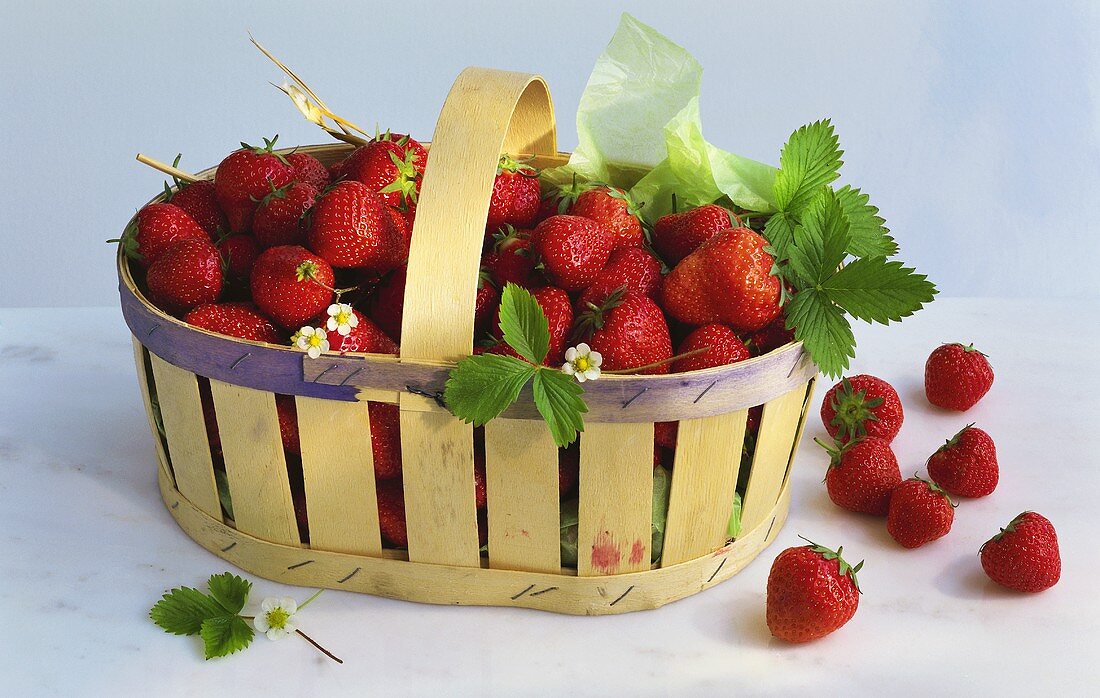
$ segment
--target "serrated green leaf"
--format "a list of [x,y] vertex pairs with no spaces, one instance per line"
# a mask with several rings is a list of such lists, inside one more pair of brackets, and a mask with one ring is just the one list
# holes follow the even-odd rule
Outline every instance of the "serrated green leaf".
[[547,318],[538,302],[529,291],[513,283],[508,283],[503,289],[500,308],[500,325],[504,340],[521,356],[536,365],[543,363],[548,351],[550,338]]
[[849,254],[858,257],[892,256],[898,252],[898,245],[889,234],[889,230],[885,225],[885,220],[879,215],[879,209],[869,203],[869,196],[856,188],[847,185],[836,191],[837,198],[849,221],[850,240],[847,250]]
[[857,319],[885,324],[911,315],[933,299],[937,290],[925,275],[916,273],[914,269],[903,266],[902,261],[889,261],[882,257],[855,259],[822,283],[822,289],[829,299]]
[[533,383],[533,394],[536,407],[547,423],[556,444],[560,447],[567,446],[576,440],[578,432],[583,431],[584,427],[582,415],[587,412],[587,406],[582,398],[583,388],[574,378],[554,369],[540,369],[535,376]]
[[481,426],[498,415],[517,399],[519,392],[536,371],[536,367],[513,357],[493,354],[483,354],[463,358],[451,372],[445,386],[444,399],[450,411],[458,417],[477,426]]
[[154,623],[169,633],[180,635],[193,635],[199,632],[203,621],[209,618],[224,615],[225,611],[215,599],[197,589],[188,587],[180,587],[169,591],[150,609],[150,617]]
[[200,635],[204,643],[204,653],[207,660],[237,652],[249,646],[254,636],[253,628],[240,615],[229,615],[205,619],[201,624]]
[[252,583],[229,572],[211,576],[207,583],[211,595],[229,614],[237,614],[243,609],[252,587]]
[[[845,256],[849,241],[848,221],[834,192],[829,187],[821,187],[807,207],[802,217],[801,225],[795,229],[794,246],[803,254],[800,262],[812,283],[816,285],[832,275]],[[791,254],[793,259],[797,253],[792,249]]]
[[780,210],[798,214],[813,198],[821,187],[837,179],[843,152],[839,149],[838,138],[830,121],[826,119],[801,127],[791,135],[781,151],[780,169],[775,179],[775,197]]
[[769,218],[765,226],[763,234],[770,244],[777,260],[783,261],[789,257],[789,247],[793,242],[795,229],[797,222],[793,215],[783,212],[779,212]]
[[816,282],[816,276],[822,254],[821,245],[814,245],[812,240],[808,240],[806,231],[800,226],[795,226],[793,240],[801,240],[800,244],[792,244],[788,246],[788,267],[785,277],[800,288],[813,286]]
[[814,362],[826,376],[838,377],[847,369],[850,359],[854,357],[855,339],[848,320],[843,311],[822,292],[811,288],[798,291],[787,307],[787,325],[794,328],[796,340],[802,341]]

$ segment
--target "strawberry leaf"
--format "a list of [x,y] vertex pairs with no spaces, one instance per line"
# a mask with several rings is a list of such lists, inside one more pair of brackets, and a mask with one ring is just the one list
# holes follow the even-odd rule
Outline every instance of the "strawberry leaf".
[[898,321],[922,308],[925,303],[931,302],[938,291],[925,275],[916,273],[914,269],[903,266],[902,261],[888,261],[883,257],[875,257],[854,260],[821,283],[822,292],[834,303],[857,319],[885,324]]
[[898,252],[898,245],[889,234],[889,230],[885,225],[885,220],[879,215],[879,209],[869,203],[869,196],[856,188],[847,185],[836,191],[837,198],[849,221],[850,226],[849,230],[851,238],[847,250],[849,254],[858,257],[892,256]]
[[831,276],[845,257],[850,238],[848,221],[834,192],[827,187],[822,187],[808,206],[802,217],[802,225],[795,229],[794,246],[791,250],[792,261],[798,255],[800,263],[796,269],[800,268],[805,282],[810,285],[817,285]]
[[557,370],[542,368],[535,374],[533,385],[533,394],[536,407],[547,423],[557,447],[565,447],[576,440],[578,432],[583,431],[584,427],[582,415],[587,412],[587,407],[582,397],[583,387],[571,377]]
[[849,322],[842,309],[832,302],[824,292],[811,288],[806,288],[797,293],[787,307],[787,327],[794,329],[796,339],[802,342],[817,366],[828,376],[839,377],[848,367],[850,359],[854,357],[855,341]]
[[451,372],[445,386],[444,399],[451,412],[464,421],[480,426],[497,416],[517,399],[520,391],[536,372],[536,367],[513,357],[493,354],[483,354],[463,358]]
[[769,218],[765,226],[763,234],[771,245],[776,259],[781,261],[789,258],[789,250],[794,238],[794,232],[797,222],[794,216],[785,212],[779,212]]
[[169,633],[180,635],[193,635],[199,633],[204,620],[224,615],[226,612],[214,598],[194,588],[188,587],[180,587],[169,591],[150,609],[150,617],[154,623]]
[[211,576],[208,581],[208,587],[211,595],[228,613],[235,614],[240,613],[246,602],[252,586],[251,582],[229,572]]
[[513,283],[508,283],[503,290],[500,308],[500,325],[504,341],[509,345],[522,357],[533,364],[538,365],[544,361],[548,352],[550,338],[547,318],[538,302],[529,291]]
[[209,618],[203,621],[199,633],[204,643],[204,653],[206,659],[225,656],[244,649],[249,646],[254,636],[253,628],[239,615],[231,615]]
[[799,214],[816,195],[819,189],[837,179],[842,162],[840,158],[844,152],[839,149],[838,139],[830,120],[826,119],[801,127],[792,134],[781,151],[779,172],[776,176],[774,186],[776,200],[779,210]]

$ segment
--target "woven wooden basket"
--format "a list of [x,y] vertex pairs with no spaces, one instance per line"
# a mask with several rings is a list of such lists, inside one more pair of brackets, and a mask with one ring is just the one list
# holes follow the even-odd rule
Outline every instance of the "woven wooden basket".
[[[159,311],[141,295],[120,252],[118,264],[122,310],[133,335],[138,376],[157,447],[159,485],[164,501],[181,527],[203,547],[252,574],[289,584],[342,589],[429,603],[520,606],[572,614],[606,614],[653,608],[700,591],[735,574],[771,542],[787,517],[789,474],[816,379],[816,369],[798,342],[736,365],[663,376],[607,375],[584,386],[589,411],[580,440],[578,564],[576,569],[561,567],[557,449],[527,394],[485,429],[488,555],[480,554],[473,482],[473,429],[416,391],[440,391],[454,362],[470,352],[479,260],[492,185],[500,152],[533,154],[538,168],[563,164],[567,156],[557,152],[553,111],[547,87],[538,76],[470,67],[457,78],[438,119],[415,222],[404,307],[401,356],[334,354],[311,360],[296,349],[229,338],[192,327]],[[383,549],[380,539],[367,400],[399,405],[408,550]],[[654,421],[680,421],[663,549],[658,565],[650,564]],[[275,406],[275,394],[295,395],[310,543],[301,542]],[[196,376],[210,381],[235,519],[223,518]],[[727,524],[738,478],[749,407],[763,404],[763,411],[743,498],[741,536],[727,541]],[[336,144],[303,148],[328,164],[345,156],[351,146]]]

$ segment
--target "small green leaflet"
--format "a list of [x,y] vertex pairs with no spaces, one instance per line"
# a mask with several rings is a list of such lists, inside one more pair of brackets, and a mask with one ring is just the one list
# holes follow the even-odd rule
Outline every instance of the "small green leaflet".
[[576,440],[578,432],[584,429],[582,414],[587,412],[587,407],[582,397],[583,388],[573,377],[556,370],[539,370],[534,377],[533,388],[533,396],[537,408],[549,427],[556,444],[560,447],[564,447]]
[[819,291],[811,288],[798,291],[787,307],[787,324],[794,327],[796,339],[802,342],[816,364],[826,375],[838,377],[848,368],[850,359],[855,357],[855,339],[848,320],[843,311]]
[[500,311],[500,323],[504,341],[527,361],[508,356],[488,354],[470,356],[460,360],[450,374],[444,388],[444,402],[454,415],[467,422],[479,426],[496,417],[516,401],[524,387],[533,379],[532,394],[537,408],[547,423],[556,444],[562,448],[576,440],[578,432],[583,430],[582,415],[588,411],[582,397],[583,387],[572,378],[554,368],[540,365],[547,355],[549,344],[548,322],[537,300],[526,290],[510,282],[503,290]]
[[791,135],[781,152],[780,170],[775,179],[775,196],[779,210],[798,214],[816,194],[819,188],[832,182],[838,178],[843,152],[839,149],[838,138],[830,121],[826,119],[801,127]]
[[228,613],[237,614],[243,609],[252,587],[252,583],[231,573],[227,572],[217,575],[212,575],[208,581],[208,586],[211,595]]
[[232,615],[205,619],[201,624],[200,635],[204,643],[204,654],[206,659],[224,656],[248,648],[254,636],[253,628],[240,615]]
[[883,218],[878,215],[879,209],[869,203],[869,196],[856,188],[847,185],[836,191],[836,195],[849,221],[851,239],[847,249],[848,253],[857,257],[892,256],[898,252],[898,246],[891,236]]
[[925,275],[915,273],[914,269],[905,267],[901,261],[889,261],[882,257],[855,259],[822,283],[822,290],[831,300],[857,319],[884,324],[907,317],[932,300],[937,291]]
[[203,620],[226,614],[225,609],[213,598],[195,588],[181,587],[169,591],[151,609],[150,616],[154,623],[169,633],[180,635],[193,635],[199,633]]
[[195,588],[183,587],[170,590],[150,609],[150,616],[154,623],[169,633],[180,635],[200,635],[203,640],[206,659],[223,656],[243,649],[249,645],[254,635],[253,628],[239,614],[246,603],[252,584],[248,581],[228,572],[211,576],[208,581],[209,595]]

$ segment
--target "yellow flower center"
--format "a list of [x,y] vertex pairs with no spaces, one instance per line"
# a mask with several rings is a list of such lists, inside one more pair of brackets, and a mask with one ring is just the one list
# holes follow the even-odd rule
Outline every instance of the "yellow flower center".
[[289,615],[283,608],[279,607],[267,612],[266,617],[268,623],[271,628],[284,628]]
[[585,356],[579,356],[574,362],[574,368],[579,372],[584,372],[588,370],[591,366],[589,359]]
[[316,333],[308,337],[308,344],[312,347],[320,347],[322,343],[325,338],[321,333]]
[[344,325],[349,323],[351,317],[350,313],[342,311],[336,314],[335,319],[338,325]]

